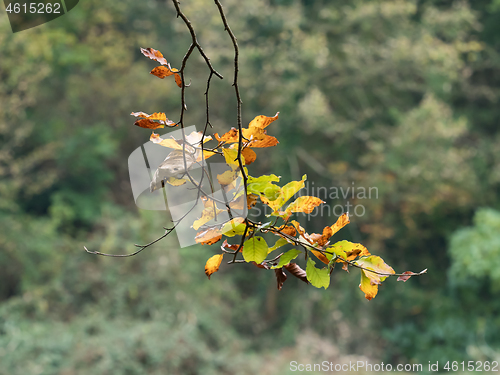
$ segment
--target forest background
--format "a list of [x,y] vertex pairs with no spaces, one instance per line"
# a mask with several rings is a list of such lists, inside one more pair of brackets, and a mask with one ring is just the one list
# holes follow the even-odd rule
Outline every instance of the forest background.
[[[140,210],[134,204],[126,161],[130,153],[149,139],[149,131],[133,126],[132,111],[165,112],[174,122],[179,111],[179,91],[173,80],[160,80],[147,73],[156,65],[141,55],[140,46],[161,50],[173,67],[178,67],[191,39],[170,1],[84,0],[68,14],[43,26],[13,34],[6,13],[0,11],[0,374],[290,374],[290,361],[305,363],[365,361],[395,364],[477,360],[500,360],[500,141],[500,1],[390,0],[285,0],[223,1],[228,19],[239,42],[241,55],[240,88],[242,94],[244,125],[259,114],[281,116],[269,133],[280,140],[279,146],[263,150],[250,169],[252,175],[275,173],[285,182],[307,173],[309,183],[321,188],[376,187],[377,194],[369,199],[322,197],[330,207],[363,204],[365,215],[351,215],[351,223],[335,236],[362,243],[399,271],[429,269],[427,274],[403,283],[388,279],[375,299],[368,302],[358,288],[359,274],[336,270],[327,292],[290,278],[278,292],[274,275],[249,265],[225,265],[208,281],[204,273],[205,260],[217,251],[218,245],[180,248],[174,235],[131,259],[110,259],[84,253],[83,245],[100,252],[124,253],[159,236],[169,223],[168,213]],[[233,50],[212,1],[190,0],[181,2],[215,68],[227,78],[212,81],[211,116],[215,130],[222,134],[235,124],[235,100],[231,85]],[[207,71],[200,58],[187,68],[188,124],[204,125],[204,93]],[[315,215],[303,225],[312,232],[334,223],[336,214]]]

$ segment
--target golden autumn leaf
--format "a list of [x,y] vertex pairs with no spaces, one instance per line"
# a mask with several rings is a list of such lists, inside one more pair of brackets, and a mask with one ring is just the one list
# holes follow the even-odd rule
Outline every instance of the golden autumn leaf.
[[214,273],[218,271],[223,258],[223,254],[216,254],[207,260],[205,267],[205,273],[208,277],[210,280],[210,276]]
[[198,243],[205,245],[210,245],[215,243],[219,241],[222,237],[221,231],[219,229],[215,228],[211,228],[197,233],[195,237],[195,241]]
[[[267,135],[264,129],[266,127],[271,123],[278,118],[278,113],[275,117],[257,116],[250,124],[248,128],[242,128],[243,142],[243,146],[254,148],[261,148],[274,146],[280,142],[274,137]],[[219,142],[234,143],[239,142],[239,131],[233,127],[231,130],[221,136],[219,136],[216,132],[215,137]]]
[[334,225],[331,226],[332,232],[333,232],[332,235],[336,233],[346,225],[350,223],[349,217],[348,213],[345,213],[339,217]]
[[225,211],[222,209],[218,209],[214,201],[205,197],[201,197],[204,203],[204,208],[202,212],[202,216],[199,219],[195,220],[192,226],[193,229],[197,230],[203,225],[215,218],[218,215]]
[[166,117],[165,113],[160,112],[156,112],[151,115],[149,115],[143,112],[132,112],[131,115],[140,118],[135,121],[134,125],[144,128],[153,129],[163,128],[164,126],[173,127],[177,126],[176,122],[171,121]]
[[143,112],[132,112],[131,115],[136,117],[148,119],[153,120],[157,120],[166,121],[168,120],[165,114],[165,113],[160,112],[156,112],[151,115],[149,115]]
[[303,196],[298,198],[287,207],[285,212],[289,215],[293,212],[303,212],[308,214],[312,212],[316,207],[325,202],[320,199],[316,197],[308,196]]
[[274,117],[269,117],[262,115],[257,116],[250,122],[249,127],[255,127],[264,128],[271,124],[273,122],[278,119],[279,112],[278,111]]

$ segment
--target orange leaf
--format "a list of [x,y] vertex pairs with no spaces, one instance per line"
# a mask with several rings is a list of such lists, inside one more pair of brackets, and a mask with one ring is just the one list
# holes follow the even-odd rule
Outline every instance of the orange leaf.
[[332,229],[329,226],[324,228],[323,233],[324,234],[314,234],[316,233],[310,234],[308,238],[312,241],[313,244],[316,243],[320,246],[324,246],[332,235],[333,233]]
[[214,273],[218,271],[223,258],[223,254],[216,254],[207,260],[205,267],[205,273],[208,277],[210,280],[210,276]]
[[255,152],[251,149],[250,148],[246,148],[242,150],[242,154],[245,160],[245,164],[250,164],[254,161],[255,161],[257,156]]
[[327,257],[322,253],[320,251],[314,250],[311,249],[311,252],[321,261],[326,264],[329,264],[329,261]]
[[289,225],[287,226],[281,226],[283,227],[279,228],[279,231],[283,233],[293,237],[296,236],[296,230],[293,226]]
[[341,229],[346,225],[350,223],[349,217],[348,213],[345,213],[339,217],[334,225],[331,226],[332,231],[333,231],[332,235],[339,231]]
[[271,124],[273,122],[278,119],[279,112],[278,111],[274,117],[269,117],[262,115],[257,116],[250,122],[249,127],[255,127],[264,128]]
[[[178,87],[182,87],[182,80],[180,75],[176,73],[174,73],[174,75],[175,81],[178,86]],[[172,71],[174,72],[178,71],[177,69],[173,68]]]
[[249,142],[248,147],[257,148],[265,148],[274,146],[278,144],[280,142],[274,137],[266,135],[264,139],[260,140],[256,140]]
[[153,129],[163,128],[166,126],[165,125],[155,121],[147,119],[140,119],[135,121],[134,125],[144,128]]
[[164,66],[158,66],[151,70],[150,74],[154,75],[159,78],[163,79],[174,74],[168,67]]
[[219,229],[215,228],[211,228],[200,232],[196,234],[195,241],[198,243],[205,245],[210,245],[215,243],[219,241],[222,237],[222,235]]
[[247,197],[247,205],[248,209],[249,209],[255,206],[258,200],[258,198],[259,196],[255,194],[248,194]]
[[215,133],[214,135],[217,140],[217,141],[222,142],[238,142],[238,130],[233,127],[231,130],[219,137],[218,133]]

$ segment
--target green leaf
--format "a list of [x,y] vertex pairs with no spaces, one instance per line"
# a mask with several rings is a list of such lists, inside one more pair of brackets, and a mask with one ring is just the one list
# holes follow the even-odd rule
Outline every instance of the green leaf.
[[270,249],[269,247],[268,253],[269,253],[289,243],[288,242],[288,241],[283,238],[281,238],[276,241],[276,242]]
[[245,218],[236,218],[231,220],[224,225],[221,230],[222,234],[228,237],[232,237],[236,235],[243,235],[245,231],[246,225],[244,222]]
[[330,275],[329,271],[327,267],[321,269],[315,268],[315,262],[310,258],[308,258],[306,269],[307,280],[314,286],[318,288],[325,287],[323,288],[327,289],[330,283]]
[[268,252],[268,246],[266,242],[263,237],[252,237],[252,238],[244,242],[243,249],[243,256],[246,262],[251,262],[253,261],[259,264],[264,261],[267,256]]
[[300,253],[302,253],[300,250],[296,249],[291,249],[283,254],[280,258],[280,260],[277,266],[270,267],[273,269],[277,268],[281,268],[297,257]]
[[256,194],[260,196],[264,196],[271,201],[276,200],[280,196],[281,192],[281,188],[272,182],[278,182],[280,178],[274,174],[272,175],[264,175],[256,178],[251,176],[248,177],[247,186],[247,193],[252,193]]

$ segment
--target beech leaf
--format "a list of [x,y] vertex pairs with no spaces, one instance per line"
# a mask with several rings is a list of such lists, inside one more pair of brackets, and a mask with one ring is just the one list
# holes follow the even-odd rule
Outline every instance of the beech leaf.
[[211,228],[197,233],[195,237],[195,241],[198,243],[205,245],[210,245],[215,243],[219,241],[222,237],[222,235],[219,229],[215,228]]
[[216,254],[207,260],[205,267],[205,273],[208,277],[210,280],[210,276],[214,273],[218,271],[223,258],[223,254]]
[[277,268],[279,269],[275,269],[275,273],[277,280],[277,286],[278,290],[281,290],[283,285],[287,278],[287,276],[284,272],[282,268]]
[[307,278],[306,271],[305,271],[299,266],[295,263],[291,262],[283,266],[286,270],[296,277],[300,279],[306,283],[309,284],[309,282]]
[[250,262],[253,261],[260,264],[267,257],[268,251],[268,246],[266,242],[263,237],[253,237],[244,242],[243,249],[243,256],[246,262]]
[[283,254],[280,258],[278,265],[271,268],[280,268],[288,264],[300,254],[301,254],[301,251],[297,249],[291,249]]
[[314,286],[317,288],[325,287],[323,288],[327,289],[330,283],[330,273],[327,267],[321,269],[315,268],[315,262],[310,258],[308,258],[306,269],[307,280]]

